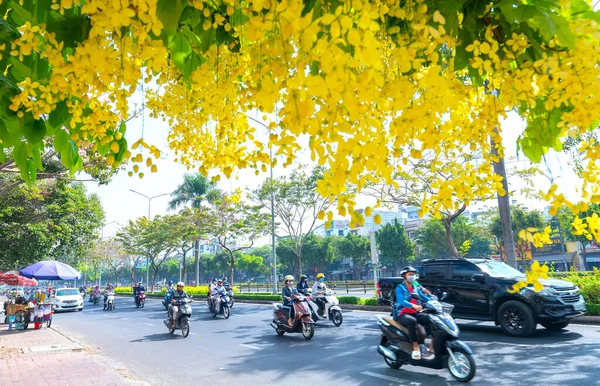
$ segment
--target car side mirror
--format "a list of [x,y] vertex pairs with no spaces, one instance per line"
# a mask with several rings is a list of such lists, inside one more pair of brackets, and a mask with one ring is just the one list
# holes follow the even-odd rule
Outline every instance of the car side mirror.
[[473,281],[481,283],[484,283],[485,281],[485,275],[483,274],[473,274],[471,278],[472,280]]

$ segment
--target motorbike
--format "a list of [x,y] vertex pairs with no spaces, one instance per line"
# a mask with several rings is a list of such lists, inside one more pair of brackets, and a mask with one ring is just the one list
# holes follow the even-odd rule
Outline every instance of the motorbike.
[[208,303],[208,307],[213,317],[215,317],[220,314],[222,314],[226,320],[230,317],[230,300],[228,294],[219,294],[221,301],[219,312],[216,309],[216,305],[214,300],[212,298]]
[[234,304],[234,297],[233,290],[232,286],[228,283],[225,283],[223,284],[227,292],[227,296],[229,297],[229,308],[232,308]]
[[[316,324],[320,320],[331,320],[334,325],[338,328],[343,322],[343,316],[341,310],[339,306],[339,301],[335,295],[335,291],[327,290],[325,294],[321,295],[314,295],[310,294],[310,289],[309,290],[309,295],[307,299],[311,314]],[[315,298],[321,297],[319,296],[324,297],[326,302],[325,307],[325,316],[319,315],[317,311],[318,311],[318,306],[315,301]]]
[[274,328],[277,334],[281,336],[287,333],[301,333],[306,340],[310,340],[314,335],[314,322],[310,315],[311,313],[305,296],[301,294],[293,294],[292,299],[294,310],[294,317],[292,326],[289,325],[288,321],[290,309],[285,307],[280,303],[273,303],[273,319],[270,323],[270,326]]
[[165,308],[165,310],[168,310],[169,302],[170,304],[170,299],[172,292],[172,290],[168,290],[170,291],[166,291],[165,295],[164,295],[162,303]]
[[98,305],[100,300],[100,296],[98,295],[94,295],[94,297],[93,295],[91,299],[93,304],[94,305]]
[[111,292],[107,294],[107,299],[104,306],[104,310],[110,310],[108,311],[114,310],[115,302],[115,293],[113,292]]
[[146,295],[145,297],[145,291],[139,291],[137,298],[135,300],[136,308],[140,308],[138,307],[144,308]]
[[[382,332],[381,340],[377,352],[382,355],[387,365],[393,369],[399,369],[402,365],[406,364],[434,369],[440,369],[447,368],[452,376],[459,382],[469,382],[476,374],[476,364],[472,356],[473,352],[466,343],[459,340],[459,328],[450,314],[454,306],[439,301],[433,295],[431,300],[422,305],[423,309],[419,312],[425,314],[429,319],[433,337],[433,353],[422,349],[421,360],[412,359],[413,344],[410,342],[408,329],[395,321],[392,317],[377,316],[379,326]],[[419,343],[423,346],[427,335],[423,326],[417,324],[417,332]],[[413,298],[418,298],[417,294],[413,294]]]
[[190,326],[189,319],[191,318],[192,310],[190,303],[193,302],[193,298],[187,298],[176,301],[174,305],[181,307],[181,312],[176,322],[176,328],[173,329],[170,321],[168,317],[163,322],[168,329],[170,334],[173,334],[177,330],[182,330],[182,337],[185,338],[189,335],[190,330]]

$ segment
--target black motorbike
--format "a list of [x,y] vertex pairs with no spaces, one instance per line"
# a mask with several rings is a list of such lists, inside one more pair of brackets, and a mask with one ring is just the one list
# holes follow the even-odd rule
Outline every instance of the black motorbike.
[[230,312],[230,297],[226,294],[219,294],[215,296],[220,296],[220,309],[218,312],[216,309],[216,305],[214,300],[210,299],[207,305],[213,317],[215,317],[220,314],[222,314],[226,320],[230,317],[231,310]]
[[174,305],[180,307],[181,311],[180,315],[176,322],[176,328],[172,328],[171,322],[168,317],[163,322],[168,329],[170,334],[172,334],[177,330],[182,330],[182,337],[185,338],[189,335],[190,330],[190,326],[189,319],[191,318],[192,310],[190,303],[194,301],[190,297],[175,301]]
[[229,297],[229,308],[232,308],[234,304],[234,295],[232,286],[231,286],[228,282],[223,284],[227,292],[227,296]]
[[[413,344],[410,342],[408,329],[396,322],[393,318],[377,315],[382,333],[381,339],[378,349],[378,353],[383,356],[387,365],[395,370],[406,364],[436,369],[448,368],[451,375],[459,382],[469,382],[476,374],[476,364],[472,356],[472,350],[463,342],[459,340],[459,329],[450,314],[454,306],[444,303],[440,303],[434,295],[432,299],[423,305],[422,313],[428,316],[433,336],[434,352],[423,351],[420,360],[412,359]],[[422,325],[417,325],[418,340],[421,345],[425,344],[426,334]],[[415,293],[414,297],[419,298]]]

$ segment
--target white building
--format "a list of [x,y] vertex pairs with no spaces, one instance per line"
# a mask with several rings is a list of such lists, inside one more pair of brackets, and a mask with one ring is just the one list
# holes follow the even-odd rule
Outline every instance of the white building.
[[331,226],[328,228],[325,227],[325,223],[315,228],[314,233],[315,234],[322,237],[339,236],[343,236],[347,235],[350,231],[349,222],[348,220],[333,220]]
[[[400,224],[404,225],[407,220],[407,214],[402,211],[392,211],[374,210],[369,217],[365,216],[364,226],[355,228],[356,229],[351,230],[359,235],[368,236],[371,231],[376,231],[380,229],[387,224],[393,223],[396,219]],[[378,214],[381,218],[381,224],[374,224],[374,217]],[[363,213],[362,209],[357,212]]]

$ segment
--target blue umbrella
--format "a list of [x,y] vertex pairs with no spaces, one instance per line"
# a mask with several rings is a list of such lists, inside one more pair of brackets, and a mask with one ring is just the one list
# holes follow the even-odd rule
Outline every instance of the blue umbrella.
[[54,260],[47,261],[42,261],[29,266],[19,271],[22,276],[29,278],[34,278],[38,280],[73,280],[80,279],[81,275],[79,272],[68,265]]

